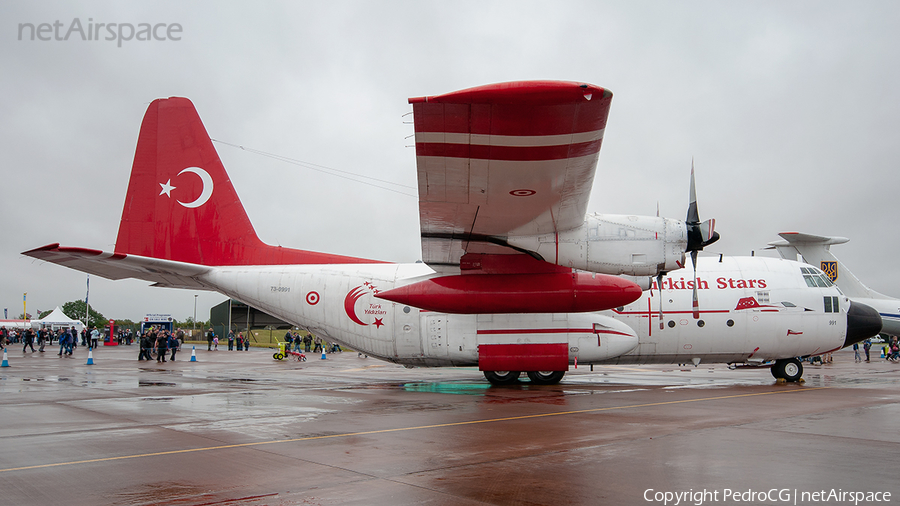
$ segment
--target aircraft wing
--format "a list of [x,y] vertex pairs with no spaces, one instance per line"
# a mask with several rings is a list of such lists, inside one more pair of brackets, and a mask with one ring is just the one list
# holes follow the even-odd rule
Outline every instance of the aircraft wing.
[[113,280],[133,278],[154,282],[154,286],[179,288],[214,290],[199,281],[198,277],[210,271],[210,267],[193,264],[83,248],[69,247],[62,247],[57,244],[52,244],[22,253],[28,256]]
[[583,83],[551,81],[528,81],[489,85],[436,96],[408,99],[413,106],[423,260],[434,268],[456,267],[464,253],[516,253],[505,242],[509,236],[554,233],[578,227],[583,223],[613,93],[603,88]]

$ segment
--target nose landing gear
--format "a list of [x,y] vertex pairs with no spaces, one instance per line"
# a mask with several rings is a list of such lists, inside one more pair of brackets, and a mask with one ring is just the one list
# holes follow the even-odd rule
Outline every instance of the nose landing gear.
[[803,368],[799,360],[795,358],[789,359],[780,359],[775,361],[771,368],[772,375],[777,379],[783,379],[788,382],[798,382],[802,376]]

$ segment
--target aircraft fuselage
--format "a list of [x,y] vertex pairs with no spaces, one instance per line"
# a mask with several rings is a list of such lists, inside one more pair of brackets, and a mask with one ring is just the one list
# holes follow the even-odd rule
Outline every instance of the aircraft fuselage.
[[[627,306],[595,313],[451,314],[427,311],[377,298],[377,293],[436,275],[425,264],[389,264],[256,267],[217,267],[203,277],[203,282],[216,290],[305,328],[317,335],[391,362],[416,366],[478,366],[480,345],[528,346],[566,346],[569,364],[614,363],[762,362],[776,359],[817,354],[841,348],[847,339],[849,301],[833,286],[811,288],[804,282],[802,269],[813,268],[797,262],[758,257],[701,258],[698,269],[700,319],[693,318],[691,303],[693,273],[687,269],[671,272],[664,282],[662,292],[655,287]],[[660,300],[662,305],[663,326],[660,330]]]

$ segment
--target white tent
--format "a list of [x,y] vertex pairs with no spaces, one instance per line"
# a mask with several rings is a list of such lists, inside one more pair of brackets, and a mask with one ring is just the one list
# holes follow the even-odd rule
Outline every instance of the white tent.
[[44,318],[39,320],[31,320],[31,324],[33,328],[48,327],[56,328],[63,327],[70,327],[74,326],[79,333],[84,328],[84,324],[79,320],[73,320],[63,313],[60,307],[56,307],[51,313]]
[[31,327],[31,320],[0,320],[0,327],[4,327],[8,329],[23,329]]

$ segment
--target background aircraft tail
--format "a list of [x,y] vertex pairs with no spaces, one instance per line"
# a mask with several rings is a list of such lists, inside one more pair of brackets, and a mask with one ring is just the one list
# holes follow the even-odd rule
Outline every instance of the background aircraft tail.
[[783,240],[769,243],[769,245],[775,248],[783,258],[795,260],[798,253],[802,256],[805,262],[819,268],[831,276],[833,281],[846,296],[856,298],[886,298],[888,297],[872,290],[865,285],[830,252],[830,245],[847,243],[849,239],[841,237],[831,237],[797,233],[779,233]]
[[131,175],[115,248],[117,254],[133,255],[209,266],[341,263],[369,263],[374,261],[271,246],[263,243],[256,234],[207,132],[190,100],[178,97],[154,100],[145,113],[139,136]]

